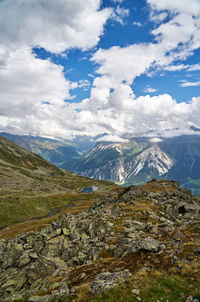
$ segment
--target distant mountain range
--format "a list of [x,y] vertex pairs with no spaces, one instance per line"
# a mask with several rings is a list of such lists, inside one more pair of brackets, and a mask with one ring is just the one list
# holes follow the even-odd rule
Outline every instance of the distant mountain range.
[[131,139],[128,143],[99,143],[86,154],[79,159],[66,164],[62,167],[73,171],[81,175],[93,178],[110,180],[123,185],[140,184],[155,178],[157,179],[162,178],[178,180],[182,186],[192,189],[193,193],[200,194],[200,135],[184,135],[179,137],[158,139],[140,138]]
[[2,132],[1,131],[0,135],[9,139],[16,144],[25,148],[41,156],[45,159],[58,167],[62,167],[66,163],[76,159],[80,158],[82,154],[83,154],[93,147],[95,143],[91,139],[87,137],[75,137],[74,140],[59,139],[53,139],[42,137],[36,136],[16,135],[8,133]]
[[55,165],[62,168],[75,172],[80,175],[101,180],[108,180],[126,186],[134,184],[141,184],[154,178],[158,179],[162,178],[169,179],[173,179],[179,181],[182,186],[186,188],[190,188],[195,194],[200,194],[200,135],[198,135],[199,129],[191,129],[195,133],[192,135],[186,135],[170,138],[155,138],[143,137],[130,139],[127,143],[99,142],[95,144],[94,140],[88,137],[77,137],[73,140],[56,140],[38,137],[13,135],[6,133],[1,133],[0,135],[6,136],[17,144],[22,146],[40,155]]

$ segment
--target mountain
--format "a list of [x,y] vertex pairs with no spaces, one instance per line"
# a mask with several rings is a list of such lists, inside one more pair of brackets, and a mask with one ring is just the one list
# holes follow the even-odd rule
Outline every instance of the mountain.
[[95,141],[107,133],[93,137],[84,135],[82,136],[76,135],[70,140],[59,138],[61,139],[53,139],[44,137],[36,136],[20,135],[16,135],[4,132],[1,132],[0,135],[9,139],[18,145],[23,147],[41,156],[45,159],[50,162],[57,167],[61,167],[65,165],[65,163],[70,162],[75,159],[79,158],[85,153],[89,151],[95,145]]
[[67,162],[81,157],[81,153],[78,149],[78,145],[74,142],[69,140],[59,140],[46,138],[42,137],[26,136],[15,135],[7,133],[0,133],[0,135],[9,139],[18,145],[23,147],[41,156],[45,159],[58,167]]
[[80,175],[97,179],[106,179],[122,185],[129,185],[133,184],[144,183],[154,178],[158,178],[174,179],[180,182],[185,187],[192,189],[194,193],[199,194],[200,192],[200,135],[184,135],[179,137],[155,139],[146,138],[136,138],[131,140],[127,143],[112,143],[105,142],[99,143],[86,154],[79,159],[63,165],[64,168],[74,171]]
[[193,126],[190,127],[193,134],[169,138],[158,137],[154,138],[144,137],[130,139],[127,143],[120,143],[104,142],[94,143],[95,139],[101,140],[101,136],[94,138],[86,136],[77,136],[70,140],[58,140],[39,137],[14,135],[3,132],[3,136],[7,137],[18,144],[40,155],[47,160],[58,167],[75,172],[83,176],[101,180],[105,179],[125,186],[135,184],[140,184],[155,178],[177,179],[183,187],[189,188],[196,194],[200,194],[200,165],[199,160],[200,156],[199,152],[200,148],[200,136],[198,135],[199,129]]
[[15,144],[9,140],[3,137],[0,137],[0,162],[1,166],[6,166],[12,169],[15,168],[23,169],[29,170],[38,174],[51,175],[64,175],[64,172],[63,172],[59,169],[48,162],[38,155],[31,152],[26,149],[19,146]]
[[3,233],[0,229],[0,301],[43,302],[78,301],[84,302],[110,301],[129,302],[146,301],[150,302],[161,301],[185,301],[198,302],[200,297],[200,286],[199,282],[200,270],[200,253],[199,240],[200,228],[199,224],[200,214],[200,197],[192,196],[188,190],[180,188],[176,181],[157,180],[141,186],[133,186],[116,191],[111,195],[95,201],[89,208],[74,215],[70,213],[63,213],[54,221],[46,225],[40,230],[23,233],[8,238],[11,226]]
[[[71,172],[62,170],[56,167],[52,164],[48,162],[40,156],[24,148],[17,145],[5,137],[0,137],[0,221],[0,228],[15,222],[19,222],[28,219],[29,223],[25,224],[25,228],[36,228],[47,222],[42,222],[30,220],[37,217],[45,217],[49,215],[48,222],[54,218],[52,217],[62,209],[72,205],[77,209],[89,206],[96,198],[106,194],[116,186],[107,182],[99,181],[85,178]],[[85,188],[90,186],[98,187],[97,191],[91,194],[87,194],[83,195],[78,193]],[[19,227],[15,226],[13,231],[16,232],[17,228],[22,229],[23,225],[19,225]],[[78,204],[78,208],[74,206]]]

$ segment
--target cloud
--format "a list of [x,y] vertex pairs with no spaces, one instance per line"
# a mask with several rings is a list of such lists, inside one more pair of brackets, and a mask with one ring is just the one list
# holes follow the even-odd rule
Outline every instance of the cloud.
[[51,52],[55,52],[59,53],[69,48],[77,47],[83,49],[89,49],[97,44],[103,32],[103,26],[112,13],[112,9],[106,9],[100,10],[100,0],[87,0],[83,1],[79,0],[55,0],[57,1],[51,0],[28,0],[16,0],[13,2],[12,0],[0,1],[0,40],[2,45],[9,49],[24,46],[37,46],[42,47]]
[[62,66],[53,64],[48,60],[42,60],[35,58],[35,57],[28,47],[7,53],[6,58],[4,61],[6,67],[0,69],[0,84],[1,104],[0,113],[3,114],[13,116],[21,116],[35,111],[37,105],[43,102],[50,102],[55,99],[63,100],[67,98],[70,99],[70,95],[69,91],[72,83],[64,78]]
[[200,47],[200,32],[199,34],[200,26],[200,4],[199,0],[184,0],[180,2],[179,0],[146,0],[152,9],[151,14],[155,14],[162,13],[168,11],[170,19],[168,22],[163,23],[152,31],[156,38],[166,50],[171,51],[176,48],[176,52],[169,54],[176,59],[183,59],[192,54],[192,51]]
[[[176,65],[176,61],[187,58],[196,49],[200,47],[200,6],[199,1],[159,0],[147,0],[150,8],[150,18],[155,24],[152,34],[155,39],[150,43],[144,43],[134,44],[123,47],[115,46],[108,49],[98,49],[91,58],[92,62],[98,65],[91,89],[90,97],[79,103],[70,103],[71,96],[70,91],[77,88],[87,88],[90,84],[85,80],[74,82],[67,80],[64,76],[63,67],[55,64],[48,60],[41,60],[32,54],[32,47],[43,47],[51,52],[60,53],[67,49],[78,48],[84,50],[89,49],[97,44],[103,32],[104,25],[109,18],[113,18],[122,24],[128,15],[129,11],[117,6],[114,14],[112,9],[100,9],[100,0],[57,0],[28,0],[5,0],[0,2],[0,95],[1,99],[0,118],[0,124],[1,130],[25,134],[67,137],[80,133],[93,136],[107,132],[109,140],[118,141],[125,137],[140,136],[152,130],[149,135],[156,137],[162,133],[167,135],[187,133],[191,124],[199,128],[200,97],[194,98],[188,103],[182,102],[178,103],[168,94],[159,95],[152,97],[148,95],[136,98],[132,86],[136,78],[144,74],[151,75],[158,70],[199,70],[199,64],[189,66],[182,64]],[[146,86],[146,93],[155,92],[154,88]],[[200,82],[184,82],[180,83],[185,88],[189,83],[196,84]],[[167,22],[160,24],[163,20]]]
[[122,138],[122,137],[111,135],[106,135],[96,140],[96,142],[115,142],[126,143],[130,141],[127,139]]
[[188,67],[188,65],[180,64],[178,65],[171,65],[164,67],[165,70],[170,71],[179,71],[185,69],[189,68]]
[[117,3],[121,3],[125,0],[112,0],[112,2]]
[[186,80],[182,81],[183,82],[179,85],[182,87],[193,87],[200,86],[200,81],[193,82],[185,81]]
[[129,9],[125,9],[118,6],[117,7],[113,12],[111,16],[114,21],[115,19],[115,21],[120,23],[122,26],[124,23],[125,18],[129,15]]
[[196,71],[200,70],[200,64],[191,64],[193,65],[185,64],[187,65],[183,64],[179,64],[177,65],[173,65],[165,66],[164,69],[168,71],[177,71],[184,70],[184,69],[188,71]]
[[153,11],[151,11],[150,18],[150,20],[154,22],[159,23],[163,21],[167,18],[168,14],[167,12],[156,13]]
[[167,10],[173,13],[187,13],[191,14],[195,16],[199,15],[200,11],[200,5],[199,0],[182,0],[181,2],[178,0],[147,0],[147,4],[148,2],[152,7],[154,10],[163,11]]
[[142,23],[140,22],[133,22],[133,25],[140,27],[142,27]]
[[200,69],[200,64],[192,64],[194,65],[190,65],[188,68],[188,71],[199,71]]
[[83,90],[89,90],[91,86],[91,84],[89,80],[80,80],[78,83],[77,89],[78,88],[83,88]]
[[155,143],[156,143],[163,142],[161,141],[163,140],[158,137],[154,137],[150,139],[150,142]]
[[[125,47],[121,47],[115,46],[108,49],[99,49],[93,56],[91,60],[100,65],[96,72],[105,77],[109,78],[109,84],[115,85],[124,82],[131,84],[136,77],[144,73],[149,69],[153,62],[157,60],[157,57],[162,57],[163,51],[155,44],[148,44],[143,43],[139,44],[135,44]],[[120,59],[123,58],[123,60]]]
[[148,85],[144,90],[143,88],[143,92],[150,93],[154,93],[158,90],[157,89],[149,87]]
[[[42,135],[53,135],[67,136],[72,129],[81,129],[84,127],[77,121],[76,126],[73,125],[75,117],[77,116],[76,108],[69,108],[69,103],[65,101],[73,98],[70,93],[70,90],[88,85],[85,81],[79,83],[70,81],[65,78],[63,66],[52,63],[49,59],[44,60],[37,58],[32,51],[32,47],[40,47],[44,48],[48,51],[62,55],[63,50],[74,48],[79,48],[83,50],[89,49],[97,44],[103,34],[103,28],[107,20],[111,15],[114,10],[110,8],[100,9],[101,0],[88,0],[84,1],[78,0],[57,0],[56,2],[53,0],[18,0],[14,1],[10,0],[4,0],[0,2],[0,97],[1,101],[0,114],[0,126],[2,130],[18,133],[22,133]],[[85,115],[91,121],[91,113],[86,112]],[[82,120],[84,123],[84,116]]]

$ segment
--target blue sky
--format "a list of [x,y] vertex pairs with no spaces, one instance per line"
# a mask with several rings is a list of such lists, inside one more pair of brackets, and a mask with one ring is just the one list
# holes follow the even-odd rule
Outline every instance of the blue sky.
[[0,0],[0,130],[20,134],[28,134],[45,136],[70,138],[76,135],[87,135],[94,136],[108,133],[106,139],[122,141],[128,137],[144,135],[151,130],[154,136],[167,135],[176,135],[191,133],[190,126],[200,127],[200,0],[95,0],[44,0],[15,0]]

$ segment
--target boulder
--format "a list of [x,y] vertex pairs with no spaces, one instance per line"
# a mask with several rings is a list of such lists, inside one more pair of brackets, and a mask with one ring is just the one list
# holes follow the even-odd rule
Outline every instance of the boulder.
[[97,275],[94,281],[90,284],[89,288],[89,292],[93,294],[97,294],[102,292],[109,288],[113,287],[124,281],[125,281],[125,279],[129,278],[132,276],[129,271],[130,270],[122,270],[124,271],[114,272],[115,273],[108,272],[104,272]]

